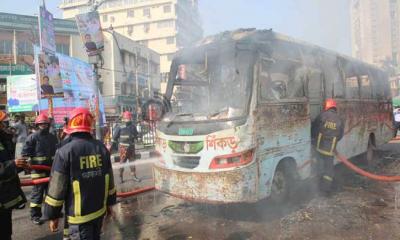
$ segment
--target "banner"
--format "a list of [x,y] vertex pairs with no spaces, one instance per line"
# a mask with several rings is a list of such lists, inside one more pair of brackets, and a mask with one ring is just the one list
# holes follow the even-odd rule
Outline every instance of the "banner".
[[64,98],[69,99],[71,98],[80,100],[83,99],[89,99],[94,97],[95,93],[96,86],[95,82],[94,73],[91,65],[78,59],[72,58],[68,56],[60,54],[56,54],[60,62],[60,69],[62,82],[63,84]]
[[39,64],[38,69],[38,74],[40,81],[40,86],[41,98],[55,97],[60,97],[64,96],[62,79],[60,69],[60,62],[57,56],[50,53],[43,52],[39,54],[38,63]]
[[23,75],[7,76],[7,103],[9,112],[20,112],[37,111],[38,109],[37,86],[37,82],[36,75],[33,74],[29,75]]
[[33,74],[33,71],[30,66],[29,66],[25,64],[0,64],[0,75],[24,75]]
[[87,13],[79,14],[75,16],[75,17],[79,32],[87,52],[89,56],[97,55],[100,51],[104,49],[104,41],[100,23],[99,12],[89,12]]
[[46,10],[44,6],[40,6],[39,9],[39,29],[40,41],[41,49],[47,52],[50,52],[55,53],[56,51],[55,35],[54,30],[53,15],[49,12]]

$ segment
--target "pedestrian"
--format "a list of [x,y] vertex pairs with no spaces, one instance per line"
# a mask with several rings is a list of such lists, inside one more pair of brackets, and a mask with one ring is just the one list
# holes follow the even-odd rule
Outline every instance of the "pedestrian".
[[100,239],[103,218],[105,214],[112,215],[112,207],[116,202],[116,190],[114,183],[110,154],[103,143],[93,138],[91,134],[91,129],[94,123],[94,117],[86,108],[75,108],[71,113],[70,119],[68,124],[67,131],[72,139],[57,151],[51,173],[51,179],[49,185],[49,190],[45,200],[45,205],[44,214],[50,221],[49,226],[50,230],[54,232],[58,230],[58,223],[62,208],[65,203],[66,211],[69,227],[70,239],[91,240]]
[[334,178],[334,156],[337,144],[343,136],[344,132],[344,123],[338,114],[336,101],[332,99],[326,99],[324,111],[312,122],[312,135],[313,143],[317,160],[317,167],[320,190],[326,194],[330,194],[332,190]]
[[[135,145],[134,141],[137,137],[138,133],[135,124],[133,124],[132,113],[125,111],[122,116],[122,124],[117,126],[114,132],[112,141],[112,145],[114,145],[113,149],[115,149],[115,145],[118,145],[120,160],[120,165],[123,165],[128,161],[135,161]],[[130,167],[132,176],[134,181],[140,181],[136,174],[136,168],[134,165]],[[124,167],[122,166],[119,170],[120,180],[123,184],[123,179]]]
[[12,127],[15,129],[16,143],[15,155],[15,159],[19,159],[21,156],[21,152],[26,139],[28,135],[28,128],[25,122],[25,116],[23,115],[18,116],[18,114],[15,118],[15,123]]
[[394,137],[398,136],[397,135],[397,133],[400,127],[400,108],[399,106],[395,106],[395,107],[393,111],[394,127]]
[[[35,123],[39,130],[29,135],[22,150],[22,158],[31,158],[31,165],[40,165],[51,166],[53,161],[54,156],[56,151],[57,142],[58,142],[57,138],[49,132],[50,125],[50,121],[47,115],[42,113],[35,118]],[[40,226],[43,222],[41,219],[42,215],[41,209],[43,198],[47,191],[48,184],[41,184],[39,185],[34,185],[32,189],[31,196],[31,201],[30,205],[31,211],[31,219],[33,223]],[[49,176],[49,172],[41,170],[33,170],[31,173],[31,178],[35,179],[47,177]]]
[[4,138],[5,131],[4,133],[5,125],[2,123],[7,119],[7,115],[4,111],[0,111],[0,230],[0,239],[7,240],[12,240],[12,210],[24,205],[26,199],[24,194],[20,186],[20,182],[17,171],[17,167],[27,167],[27,162],[19,160],[14,161],[12,156],[8,148],[10,145],[11,138]]

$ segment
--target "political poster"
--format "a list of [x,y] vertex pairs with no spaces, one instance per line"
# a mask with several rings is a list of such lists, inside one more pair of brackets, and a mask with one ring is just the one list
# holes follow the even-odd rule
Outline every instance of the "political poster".
[[61,77],[60,62],[56,54],[49,53],[45,52],[41,52],[38,56],[38,74],[40,85],[41,98],[60,97],[64,96],[62,79]]
[[85,47],[86,51],[89,56],[93,56],[99,54],[104,48],[104,41],[100,21],[99,14],[96,10],[96,12],[90,12],[76,15],[75,17],[79,32]]
[[39,15],[38,17],[39,21],[39,25],[40,45],[42,50],[48,52],[55,53],[56,51],[55,35],[54,30],[53,15],[49,12],[46,10],[44,6],[40,6],[39,9]]
[[7,77],[7,103],[9,112],[22,112],[37,111],[38,109],[37,79],[35,74],[28,75],[16,75]]
[[94,73],[91,65],[85,62],[78,59],[72,58],[68,56],[60,54],[57,54],[60,64],[60,69],[61,77],[63,85],[64,98],[69,99],[89,99],[94,97],[95,93],[96,86],[95,82]]

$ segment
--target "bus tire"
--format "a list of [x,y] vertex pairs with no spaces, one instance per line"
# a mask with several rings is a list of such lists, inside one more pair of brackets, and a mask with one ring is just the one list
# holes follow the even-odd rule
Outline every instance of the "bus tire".
[[290,163],[291,162],[286,161],[282,161],[278,166],[275,172],[271,188],[271,193],[270,200],[274,203],[278,203],[276,204],[288,202],[293,192],[295,180],[294,172],[293,168]]
[[369,139],[366,154],[366,162],[369,169],[374,168],[376,165],[376,160],[375,145],[374,140],[372,134]]

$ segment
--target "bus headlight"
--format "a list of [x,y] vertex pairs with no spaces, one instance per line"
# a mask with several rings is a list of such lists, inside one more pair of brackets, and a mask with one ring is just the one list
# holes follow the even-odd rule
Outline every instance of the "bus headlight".
[[248,164],[253,161],[254,149],[251,150],[248,150],[243,152],[226,155],[218,156],[213,159],[210,164],[209,169],[215,169],[228,168],[242,166]]

